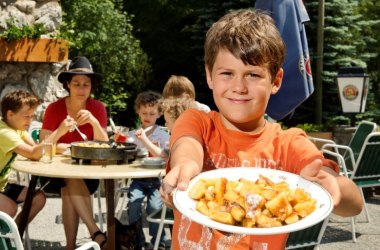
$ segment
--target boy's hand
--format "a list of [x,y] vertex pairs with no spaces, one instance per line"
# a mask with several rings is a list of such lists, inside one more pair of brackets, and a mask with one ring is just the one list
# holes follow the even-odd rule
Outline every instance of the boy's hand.
[[337,174],[332,170],[328,168],[323,167],[321,160],[318,159],[313,161],[313,162],[306,166],[301,171],[299,175],[310,181],[317,183],[323,187],[331,194],[333,201],[335,207],[340,203],[342,194],[340,190],[338,182],[336,178]]
[[135,134],[136,138],[137,138],[143,141],[145,141],[149,138],[146,136],[145,130],[142,128],[138,129],[135,131]]
[[199,173],[194,172],[195,167],[188,167],[190,166],[188,165],[192,163],[187,163],[185,168],[185,164],[179,165],[175,167],[166,175],[161,184],[160,193],[163,200],[168,207],[173,208],[174,206],[172,199],[173,192],[176,188],[180,190],[185,191],[186,190],[191,179]]

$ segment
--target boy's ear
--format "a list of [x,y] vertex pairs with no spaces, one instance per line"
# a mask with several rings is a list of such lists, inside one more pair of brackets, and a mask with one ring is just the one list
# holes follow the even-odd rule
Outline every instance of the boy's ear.
[[207,83],[210,89],[212,90],[213,88],[211,73],[209,70],[208,66],[206,65],[205,64],[206,77]]
[[15,113],[11,110],[7,110],[6,115],[6,117],[7,119],[12,117]]
[[279,90],[281,86],[283,77],[283,68],[280,68],[280,69],[277,73],[272,85],[272,89],[271,93],[272,95],[276,94]]

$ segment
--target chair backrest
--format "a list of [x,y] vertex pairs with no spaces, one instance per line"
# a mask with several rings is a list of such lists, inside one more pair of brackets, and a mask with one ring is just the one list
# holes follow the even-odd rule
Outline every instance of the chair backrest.
[[380,186],[380,179],[379,181],[380,175],[380,132],[373,132],[368,135],[361,150],[357,160],[351,177],[359,186],[364,187],[376,186]]
[[311,227],[290,233],[286,244],[286,249],[295,249],[300,248],[305,249],[309,247],[314,246],[315,247],[319,245],[321,241],[326,228],[329,218],[328,216],[326,219]]
[[88,242],[77,248],[74,250],[100,250],[100,247],[98,243],[94,241],[89,241],[91,242]]
[[[358,126],[350,141],[348,145],[351,149],[352,150],[355,162],[357,161],[359,155],[367,136],[371,133],[375,131],[377,127],[376,123],[375,123],[368,121],[361,121]],[[347,169],[352,170],[353,170],[354,166],[349,158],[350,157],[348,152],[346,151],[344,155],[343,156],[345,160]]]
[[356,162],[359,155],[361,149],[367,136],[371,133],[375,131],[377,127],[376,123],[371,122],[367,121],[361,121],[358,126],[353,136],[348,145],[352,150],[354,154],[354,158]]
[[24,248],[18,230],[17,226],[14,220],[9,215],[4,212],[0,211],[0,249],[5,250],[23,250]]

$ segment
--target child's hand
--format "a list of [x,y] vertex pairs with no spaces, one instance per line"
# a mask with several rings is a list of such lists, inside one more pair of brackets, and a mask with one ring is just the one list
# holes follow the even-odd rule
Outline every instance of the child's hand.
[[135,131],[135,133],[136,138],[140,139],[138,140],[146,141],[148,138],[146,134],[144,129],[142,128],[141,128]]
[[327,190],[331,195],[334,203],[334,207],[335,207],[339,204],[341,200],[342,194],[340,190],[338,182],[336,177],[337,175],[334,171],[328,168],[323,167],[322,165],[322,161],[318,159],[304,167],[300,174],[303,177],[308,180],[315,182],[319,184]]
[[180,165],[175,166],[165,177],[162,181],[160,191],[161,197],[167,206],[173,208],[174,206],[172,199],[172,195],[175,188],[177,188],[182,191],[186,190],[189,184],[190,180],[194,177],[200,173],[195,169],[200,169],[196,166],[191,166],[192,164],[191,162],[187,162]]

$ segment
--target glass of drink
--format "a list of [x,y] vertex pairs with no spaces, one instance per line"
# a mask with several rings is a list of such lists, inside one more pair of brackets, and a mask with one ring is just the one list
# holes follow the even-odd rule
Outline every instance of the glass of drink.
[[41,161],[45,163],[51,163],[52,161],[53,156],[55,152],[55,146],[51,140],[46,140],[46,139],[42,142],[43,146],[43,149]]
[[117,131],[116,141],[119,142],[126,142],[128,136],[127,135],[129,131],[129,128],[127,127],[122,127],[122,126],[118,128]]

